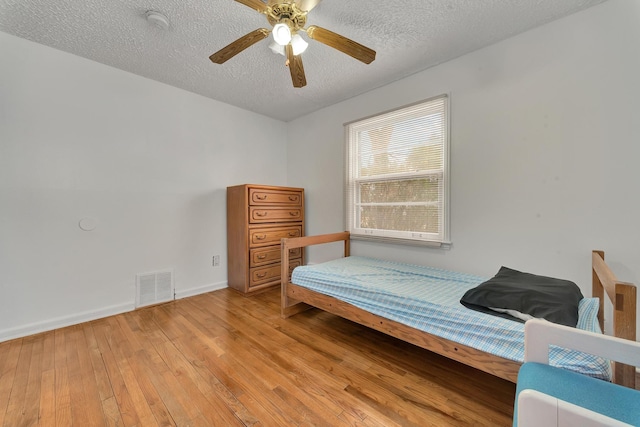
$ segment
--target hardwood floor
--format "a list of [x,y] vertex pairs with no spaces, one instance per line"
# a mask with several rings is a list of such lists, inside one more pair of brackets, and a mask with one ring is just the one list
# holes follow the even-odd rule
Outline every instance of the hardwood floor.
[[246,426],[292,426],[297,425],[356,426],[511,426],[515,385],[321,311],[311,310],[285,320],[279,318],[279,291],[275,290],[247,298],[226,289],[0,344],[0,426]]

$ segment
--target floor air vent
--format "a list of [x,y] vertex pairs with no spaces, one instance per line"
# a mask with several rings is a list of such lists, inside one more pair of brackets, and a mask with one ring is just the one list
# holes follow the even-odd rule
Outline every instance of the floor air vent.
[[162,271],[136,275],[136,308],[159,303],[169,301],[174,299],[174,292],[173,271]]

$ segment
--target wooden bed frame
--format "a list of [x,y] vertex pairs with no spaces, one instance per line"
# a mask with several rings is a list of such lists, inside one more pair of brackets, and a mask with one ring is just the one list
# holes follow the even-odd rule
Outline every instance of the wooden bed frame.
[[[344,257],[350,256],[350,234],[346,232],[282,239],[281,252],[282,281],[281,292],[281,317],[286,318],[309,308],[315,307],[379,331],[470,366],[515,383],[521,363],[516,362],[475,349],[416,329],[371,313],[335,298],[313,291],[290,282],[289,257],[289,250],[314,245],[344,241]],[[603,301],[605,293],[613,304],[613,332],[615,336],[636,341],[636,287],[632,284],[619,282],[604,261],[604,253],[600,251],[593,251],[592,256],[593,285],[592,295]],[[633,388],[635,385],[635,367],[615,363],[613,371],[613,382]],[[601,328],[604,332],[604,304],[600,304],[598,316]]]

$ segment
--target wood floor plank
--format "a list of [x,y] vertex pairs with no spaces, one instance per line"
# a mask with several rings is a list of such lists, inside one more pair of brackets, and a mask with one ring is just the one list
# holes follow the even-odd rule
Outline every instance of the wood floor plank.
[[38,418],[40,421],[39,426],[55,426],[55,400],[53,399],[55,391],[55,332],[48,332],[43,334],[43,349],[41,363],[39,369],[41,373],[39,410]]
[[[174,342],[170,341],[154,327],[153,329],[143,332],[169,370],[183,387],[191,402],[202,408],[201,413],[203,418],[212,425],[242,425],[239,419],[235,417],[233,411],[216,398],[216,390],[212,389],[209,385],[198,373],[192,364],[192,358],[186,355],[177,348]],[[173,319],[179,324],[184,324],[182,317],[177,316]],[[208,340],[206,336],[199,336],[198,339]],[[132,315],[131,322],[137,324]],[[183,331],[184,336],[188,331]]]
[[190,401],[202,409],[203,418],[212,425],[239,426],[244,425],[235,415],[233,411],[220,400],[217,395],[216,390],[211,388],[197,372],[193,367],[189,359],[170,342],[164,342],[161,348],[155,348],[160,353],[173,374],[185,391]]
[[43,372],[46,371],[53,370],[55,366],[55,331],[50,331],[42,334],[43,344],[42,358],[41,365],[41,369]]
[[124,425],[118,404],[115,396],[111,396],[106,399],[102,400],[102,404],[103,412],[105,419],[106,425],[110,427],[123,427]]
[[83,423],[88,426],[101,426],[106,424],[102,410],[102,407],[90,357],[89,350],[85,337],[84,330],[87,324],[73,326],[71,334],[71,338],[67,343],[67,349],[73,353],[72,357],[67,359],[69,365],[70,385],[70,395],[73,421],[78,424]]
[[[138,355],[140,355],[144,348],[148,348],[148,343],[141,341],[132,329],[132,323],[128,321],[130,314],[126,313],[121,316],[111,319],[111,325],[113,329],[118,331],[120,338],[118,341],[119,365],[119,369],[131,400],[133,409],[143,426],[154,421],[157,415],[164,423],[167,418],[165,408],[158,407],[155,393],[151,393],[151,400],[157,407],[152,408],[143,387],[148,388],[147,384],[141,386],[141,382],[146,376],[136,374],[140,372],[137,366],[139,364]],[[136,330],[138,326],[133,326]],[[155,414],[152,409],[156,410]],[[125,347],[127,351],[123,350]]]
[[4,425],[10,399],[10,397],[13,391],[13,386],[19,358],[22,348],[23,339],[17,339],[10,342],[5,342],[0,345],[0,369],[0,425]]
[[[154,373],[150,371],[147,365],[147,354],[144,348],[148,348],[151,344],[146,340],[140,349],[129,360],[130,367],[146,400],[148,406],[156,421],[156,424],[160,426],[170,426],[175,425],[175,422],[152,380]],[[135,318],[139,320],[145,312],[145,310],[141,310],[136,313]],[[150,327],[155,327],[155,322],[149,322]]]
[[20,424],[25,425],[35,425],[38,421],[40,411],[41,393],[41,389],[43,373],[42,367],[44,344],[43,336],[36,336],[34,339],[34,346],[31,355],[28,377],[27,388],[25,392],[24,401],[22,408],[22,418]]
[[139,353],[135,356],[119,362],[119,369],[131,400],[132,406],[132,411],[129,415],[133,418],[135,411],[135,417],[140,420],[138,424],[143,425],[153,424],[155,417],[141,388],[137,377],[134,370],[130,365],[136,363],[135,359]]
[[[177,425],[189,425],[189,423],[199,422],[202,418],[201,408],[190,404],[188,395],[170,370],[160,354],[155,350],[156,346],[168,339],[162,330],[153,330],[149,335],[149,341],[147,347],[138,351],[136,355],[136,359],[143,361],[142,366],[170,412],[173,419]],[[181,332],[173,336],[182,336]],[[169,322],[166,318],[162,322]],[[170,329],[175,329],[172,325]]]
[[119,410],[123,425],[128,426],[136,425],[139,421],[136,410],[120,370],[120,362],[125,358],[117,354],[118,348],[116,340],[108,319],[92,322],[93,335],[101,355],[102,362],[107,373],[112,394],[117,401]]
[[245,426],[257,426],[261,424],[260,419],[238,399],[244,394],[243,386],[231,376],[233,375],[227,375],[222,365],[218,363],[220,354],[210,348],[197,345],[197,340],[190,339],[184,336],[182,339],[174,341],[176,348],[190,358],[192,365],[199,375],[206,380],[210,388],[215,391],[215,397],[221,400]]
[[88,322],[83,329],[88,348],[89,354],[97,388],[101,401],[110,400],[113,396],[113,392],[106,367],[105,366],[92,325]]
[[247,297],[229,289],[225,289],[0,344],[0,426],[162,426],[372,426],[511,426],[515,388],[513,384],[328,313],[310,310],[286,319],[280,319],[279,292],[274,290]]
[[133,359],[128,360],[131,370],[146,401],[148,408],[155,419],[156,426],[173,426],[175,423],[168,409],[164,403],[162,397],[156,389],[149,371],[145,365],[146,361],[145,357],[141,357],[141,354],[144,356],[144,350],[133,355]]
[[4,421],[6,425],[16,426],[21,425],[30,425],[29,414],[25,416],[24,411],[25,405],[31,405],[33,402],[27,402],[25,398],[27,397],[29,386],[29,373],[32,361],[32,356],[37,345],[37,337],[27,337],[22,341],[22,345],[16,369],[11,392]]
[[85,411],[90,421],[91,425],[106,425],[102,402],[105,396],[111,397],[113,393],[105,389],[107,386],[105,377],[106,373],[103,363],[97,362],[94,356],[95,348],[95,342],[92,328],[90,323],[82,323],[79,327],[77,350],[82,378],[82,392],[86,400],[85,407]]
[[69,385],[69,378],[67,362],[67,357],[66,334],[69,328],[54,330],[54,370],[55,374],[54,385],[54,394],[51,400],[55,401],[55,425],[60,427],[72,425],[71,407]]
[[55,395],[55,369],[50,369],[42,373],[40,389],[39,415],[38,418],[40,421],[38,426],[45,427],[54,427],[56,423],[55,410],[55,401],[53,398]]

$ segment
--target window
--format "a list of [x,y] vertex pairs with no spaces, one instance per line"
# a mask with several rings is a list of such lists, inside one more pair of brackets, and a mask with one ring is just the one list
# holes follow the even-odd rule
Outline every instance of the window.
[[444,95],[430,100],[355,122],[346,125],[347,152],[346,161],[347,228],[354,238],[389,239],[400,242],[433,244],[440,245],[448,242],[448,97]]

